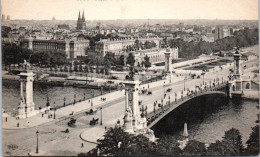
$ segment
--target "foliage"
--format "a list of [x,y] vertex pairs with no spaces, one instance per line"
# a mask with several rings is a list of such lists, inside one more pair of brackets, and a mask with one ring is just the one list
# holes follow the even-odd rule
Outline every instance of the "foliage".
[[218,156],[225,155],[231,156],[235,155],[239,155],[241,154],[243,150],[242,137],[240,134],[239,130],[233,128],[227,131],[226,131],[222,141],[217,141],[214,143],[210,144],[209,148],[208,149],[208,155],[220,155]]
[[179,148],[179,144],[175,138],[172,137],[174,136],[164,136],[160,138],[157,141],[156,152],[161,156],[178,156],[182,154],[182,150]]
[[149,60],[151,59],[146,55],[144,59],[144,64],[146,68],[151,67],[151,62]]
[[150,142],[148,138],[147,138],[142,135],[133,135],[126,132],[120,127],[116,128],[109,128],[105,134],[103,139],[99,139],[96,148],[95,148],[87,153],[88,154],[82,153],[77,156],[98,156],[96,155],[103,156],[138,156],[136,155],[146,156],[155,153],[155,148],[154,150],[155,143]]
[[192,156],[198,156],[205,155],[206,152],[205,147],[205,143],[200,142],[195,140],[192,140],[188,141],[188,142],[186,146],[183,150],[183,155]]
[[259,144],[259,125],[256,125],[256,126],[252,128],[252,133],[251,133],[249,138],[247,142],[245,143],[247,144],[246,155],[251,155],[255,156],[259,154],[259,147],[260,149]]
[[30,61],[30,59],[33,54],[33,52],[31,50],[23,48],[14,44],[4,44],[2,48],[2,50],[3,64],[8,65],[13,64],[17,64],[22,63],[25,61],[23,60]]
[[144,46],[145,49],[149,49],[153,48],[157,46],[155,42],[153,41],[145,41]]
[[184,57],[191,58],[197,56],[198,56],[204,53],[209,54],[212,52],[227,51],[232,50],[234,46],[235,47],[244,47],[253,45],[258,44],[258,29],[246,29],[234,32],[234,36],[224,37],[226,38],[216,40],[215,42],[197,41],[191,41],[189,42],[184,40],[180,38],[176,39],[172,39],[167,42],[167,45],[171,47],[178,47],[179,49],[179,57]]
[[118,63],[118,65],[120,65],[124,66],[124,55],[120,55]]
[[132,66],[134,66],[135,61],[134,57],[132,53],[129,53],[129,56],[127,58],[127,64],[128,64]]

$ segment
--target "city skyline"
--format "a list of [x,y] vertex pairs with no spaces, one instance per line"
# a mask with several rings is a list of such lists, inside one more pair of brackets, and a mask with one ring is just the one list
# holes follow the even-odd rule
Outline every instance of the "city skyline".
[[[58,20],[77,20],[79,11],[82,13],[84,9],[86,20],[103,20],[126,19],[184,19],[182,20],[191,19],[210,19],[233,20],[258,20],[258,0],[252,0],[248,1],[240,0],[224,0],[220,1],[214,0],[173,0],[165,0],[164,3],[159,3],[155,0],[143,0],[139,1],[135,0],[134,1],[126,0],[106,0],[102,1],[96,0],[61,0],[57,1],[45,0],[3,0],[1,4],[1,14],[10,15],[11,19],[40,20],[50,20],[54,17]],[[71,13],[69,14],[63,14],[65,13]]]

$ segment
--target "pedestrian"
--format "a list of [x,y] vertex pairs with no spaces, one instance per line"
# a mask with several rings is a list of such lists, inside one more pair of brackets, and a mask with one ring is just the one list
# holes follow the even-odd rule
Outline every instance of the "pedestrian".
[[6,123],[7,121],[7,116],[5,119]]
[[42,114],[42,118],[44,116],[43,112]]
[[102,102],[102,98],[101,96],[101,100]]
[[19,121],[17,124],[17,127],[19,127]]
[[107,128],[105,125],[105,130],[106,132]]
[[51,116],[50,118],[52,118],[52,113]]
[[83,142],[82,144],[81,142],[81,148],[85,147],[84,146]]

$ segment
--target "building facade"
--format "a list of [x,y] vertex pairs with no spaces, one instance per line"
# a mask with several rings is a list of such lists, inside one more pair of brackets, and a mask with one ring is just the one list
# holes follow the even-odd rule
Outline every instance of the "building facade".
[[128,37],[130,38],[112,39],[104,39],[100,41],[96,42],[95,52],[96,51],[104,54],[102,55],[105,56],[106,54],[106,53],[110,52],[115,54],[115,56],[118,56],[124,53],[124,49],[125,50],[127,46],[132,46],[134,45],[136,40],[138,40],[142,42],[143,43],[145,43],[145,41],[152,41],[156,43],[156,48],[159,48],[160,44],[160,42],[162,39],[163,38],[155,37],[148,37],[144,38],[134,37]]
[[217,27],[216,25],[215,32],[215,40],[221,39],[225,37],[224,36],[223,26],[219,25]]
[[78,57],[76,56],[83,56],[85,55],[85,51],[89,46],[89,40],[87,40],[83,38],[72,39],[58,40],[42,40],[30,38],[26,39],[25,38],[22,42],[22,46],[29,49],[34,50],[60,50],[65,52],[67,56],[68,59],[73,59]]
[[[167,49],[164,49],[156,48],[154,49],[139,50],[134,52],[133,51],[133,55],[135,59],[135,63],[137,66],[139,62],[140,66],[142,62],[145,61],[145,57],[148,56],[149,58],[150,63],[153,64],[165,62],[165,54],[164,54],[167,50]],[[169,51],[172,53],[171,58],[175,60],[178,59],[178,48],[168,48],[168,50]]]

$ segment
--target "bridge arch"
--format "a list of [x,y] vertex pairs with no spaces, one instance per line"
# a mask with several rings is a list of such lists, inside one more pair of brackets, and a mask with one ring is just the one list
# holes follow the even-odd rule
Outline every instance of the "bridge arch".
[[183,97],[183,98],[176,101],[171,102],[171,104],[169,105],[164,105],[165,107],[159,112],[153,112],[152,114],[150,113],[147,117],[148,124],[148,128],[150,128],[152,127],[167,115],[173,111],[175,109],[181,105],[197,97],[207,95],[218,94],[222,95],[226,95],[225,91],[219,90],[221,91],[214,90],[210,90],[202,93],[199,92],[198,91],[196,96],[188,97],[189,96]]

